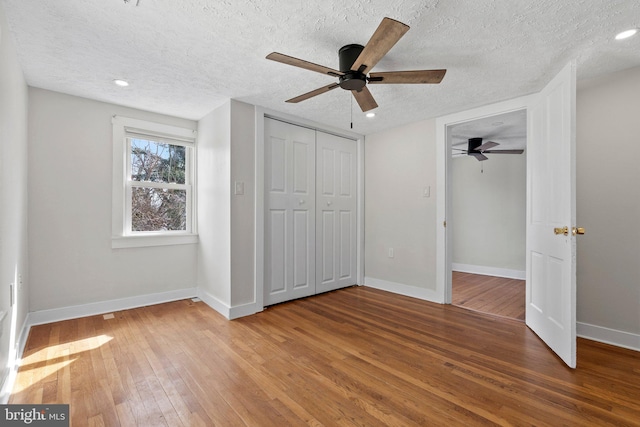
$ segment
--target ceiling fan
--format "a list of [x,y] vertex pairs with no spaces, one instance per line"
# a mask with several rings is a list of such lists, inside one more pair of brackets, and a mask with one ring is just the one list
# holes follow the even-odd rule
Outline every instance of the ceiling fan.
[[483,138],[470,138],[468,141],[468,149],[463,149],[452,147],[452,149],[460,151],[460,153],[454,153],[454,155],[467,155],[474,156],[479,161],[483,161],[489,159],[484,154],[521,154],[525,151],[522,149],[492,150],[492,148],[501,144],[491,141],[483,142]]
[[339,81],[285,101],[289,103],[297,103],[340,87],[345,90],[350,90],[364,113],[379,106],[366,86],[367,82],[371,84],[439,84],[446,73],[446,69],[432,70],[402,71],[368,73],[377,63],[398,41],[409,29],[407,25],[395,20],[385,17],[380,24],[366,45],[352,44],[346,45],[339,49],[339,70],[334,69],[275,52],[266,55],[267,59],[317,72],[338,78]]

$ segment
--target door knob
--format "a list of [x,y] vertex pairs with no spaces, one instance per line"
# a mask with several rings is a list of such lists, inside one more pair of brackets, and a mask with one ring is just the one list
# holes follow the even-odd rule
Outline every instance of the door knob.
[[562,235],[568,236],[569,232],[569,230],[567,226],[561,228],[557,228],[559,227],[554,228],[554,233],[557,235],[564,234]]
[[572,235],[584,235],[585,233],[585,229],[581,227],[573,227],[572,230]]
[[327,206],[331,206],[332,204],[332,202],[330,201],[325,202],[327,203]]
[[303,199],[299,199],[299,202],[298,200],[299,205],[301,205],[305,203],[305,200]]

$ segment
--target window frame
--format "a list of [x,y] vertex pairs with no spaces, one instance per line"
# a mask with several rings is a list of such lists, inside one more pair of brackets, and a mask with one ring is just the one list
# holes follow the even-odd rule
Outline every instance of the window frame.
[[[196,198],[196,130],[113,115],[113,184],[112,207],[112,248],[121,248],[172,245],[197,243]],[[186,230],[132,231],[132,192],[135,187],[186,190]],[[152,141],[185,147],[185,183],[181,184],[131,180],[131,138],[146,139]]]

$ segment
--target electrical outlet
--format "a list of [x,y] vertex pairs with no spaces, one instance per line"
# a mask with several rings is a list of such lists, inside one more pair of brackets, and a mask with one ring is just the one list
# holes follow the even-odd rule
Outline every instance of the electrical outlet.
[[430,197],[430,186],[425,186],[423,190],[423,197],[428,198]]
[[21,274],[18,276],[19,282],[18,289],[21,291],[23,288],[23,278]]
[[394,258],[394,248],[391,248],[391,246],[388,250],[388,257],[390,258]]

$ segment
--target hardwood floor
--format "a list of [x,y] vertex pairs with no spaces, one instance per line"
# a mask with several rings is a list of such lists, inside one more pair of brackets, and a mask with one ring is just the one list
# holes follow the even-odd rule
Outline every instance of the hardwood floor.
[[250,317],[228,321],[203,303],[187,300],[119,312],[110,320],[97,316],[32,327],[11,403],[69,403],[73,426],[280,426],[288,425],[338,426],[425,426],[524,425],[549,426],[640,425],[640,353],[579,339],[577,370],[568,369],[524,324],[447,305],[434,304],[365,287],[354,287],[278,305]]
[[452,304],[480,312],[521,320],[525,320],[525,281],[491,276],[459,272],[453,271],[452,276]]

